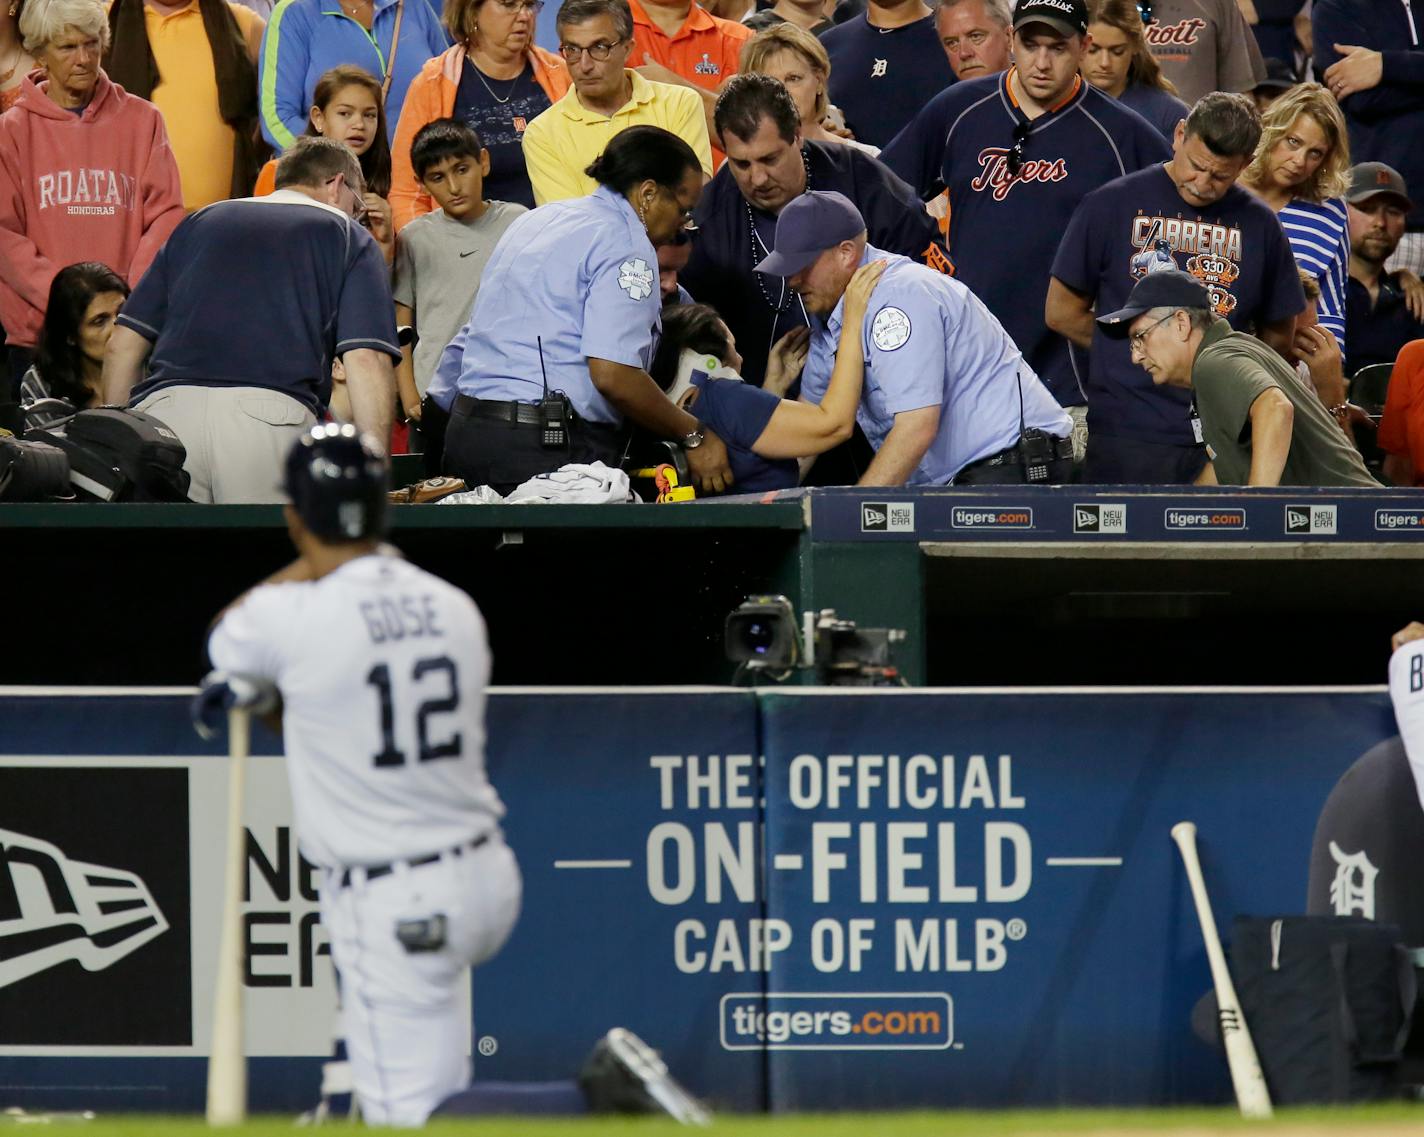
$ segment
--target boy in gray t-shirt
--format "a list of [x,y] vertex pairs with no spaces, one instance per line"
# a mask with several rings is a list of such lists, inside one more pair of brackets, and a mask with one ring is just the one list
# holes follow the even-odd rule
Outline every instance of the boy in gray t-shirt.
[[397,322],[415,327],[417,346],[403,348],[404,358],[397,370],[398,392],[407,417],[417,424],[421,417],[421,400],[445,347],[470,317],[484,267],[507,226],[526,209],[518,204],[482,199],[483,177],[488,174],[490,157],[476,131],[465,124],[446,117],[430,122],[414,136],[411,157],[414,171],[439,208],[410,222],[398,232],[393,292]]

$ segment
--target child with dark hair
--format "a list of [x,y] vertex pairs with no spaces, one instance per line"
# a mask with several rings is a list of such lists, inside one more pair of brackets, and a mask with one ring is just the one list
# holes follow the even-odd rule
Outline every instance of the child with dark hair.
[[398,234],[393,292],[398,323],[415,327],[417,339],[414,348],[406,347],[397,374],[400,401],[408,420],[420,423],[422,398],[446,345],[469,319],[485,265],[507,226],[526,209],[515,203],[483,199],[483,180],[490,170],[490,157],[475,129],[450,117],[429,122],[415,135],[411,150],[412,167],[424,190],[434,199],[437,209],[410,222]]
[[[99,262],[82,262],[60,269],[51,285],[44,321],[37,341],[34,363],[21,379],[20,404],[25,407],[45,399],[60,399],[77,411],[100,404],[103,357],[115,317],[131,290],[122,278],[109,267]],[[39,427],[66,416],[62,409],[27,413],[27,426]]]

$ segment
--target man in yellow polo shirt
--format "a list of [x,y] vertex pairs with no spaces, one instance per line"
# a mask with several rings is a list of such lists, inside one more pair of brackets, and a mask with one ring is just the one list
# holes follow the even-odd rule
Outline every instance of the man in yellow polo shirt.
[[[240,124],[244,135],[256,125],[256,62],[266,22],[253,9],[225,0],[116,0],[111,9],[112,44],[104,65],[111,78],[131,93],[151,100],[161,111],[179,170],[185,209],[192,211],[223,199],[250,194],[257,171],[255,136],[239,138],[233,124]],[[212,8],[205,19],[204,5]]]
[[527,125],[523,138],[524,157],[537,204],[583,196],[593,192],[597,183],[584,172],[615,134],[632,125],[655,125],[684,138],[698,156],[707,177],[712,175],[711,151],[700,97],[693,89],[651,81],[625,66],[633,44],[632,18],[625,0],[566,0],[559,12],[557,23],[561,52],[569,67],[573,85],[565,96]]

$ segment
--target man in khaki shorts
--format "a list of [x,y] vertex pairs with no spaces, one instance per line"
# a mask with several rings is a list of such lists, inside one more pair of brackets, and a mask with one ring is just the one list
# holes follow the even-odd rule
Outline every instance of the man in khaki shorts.
[[354,425],[385,448],[390,432],[394,399],[394,363],[400,359],[386,265],[375,241],[362,226],[364,182],[356,158],[340,143],[315,137],[300,139],[279,161],[274,195],[215,203],[189,216],[179,225],[125,303],[107,348],[104,369],[104,401],[151,414],[173,429],[185,446],[194,502],[281,502],[281,466],[293,442],[322,416],[331,396],[331,360],[343,361]]

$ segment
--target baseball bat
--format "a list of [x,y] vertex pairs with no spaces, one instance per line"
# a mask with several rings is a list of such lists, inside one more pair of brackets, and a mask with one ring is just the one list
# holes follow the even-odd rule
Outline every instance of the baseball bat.
[[1272,1118],[1273,1114],[1268,1088],[1228,968],[1209,901],[1196,846],[1196,825],[1189,821],[1182,821],[1171,827],[1171,836],[1179,848],[1190,885],[1206,949],[1218,1004],[1218,1017],[1234,1091],[1242,1117],[1260,1119]]
[[212,1126],[234,1126],[245,1121],[247,1102],[247,1075],[244,1051],[241,917],[240,911],[245,853],[244,809],[245,773],[249,748],[249,713],[242,709],[229,710],[229,802],[220,941],[214,992],[213,1030],[208,1074],[206,1120]]

